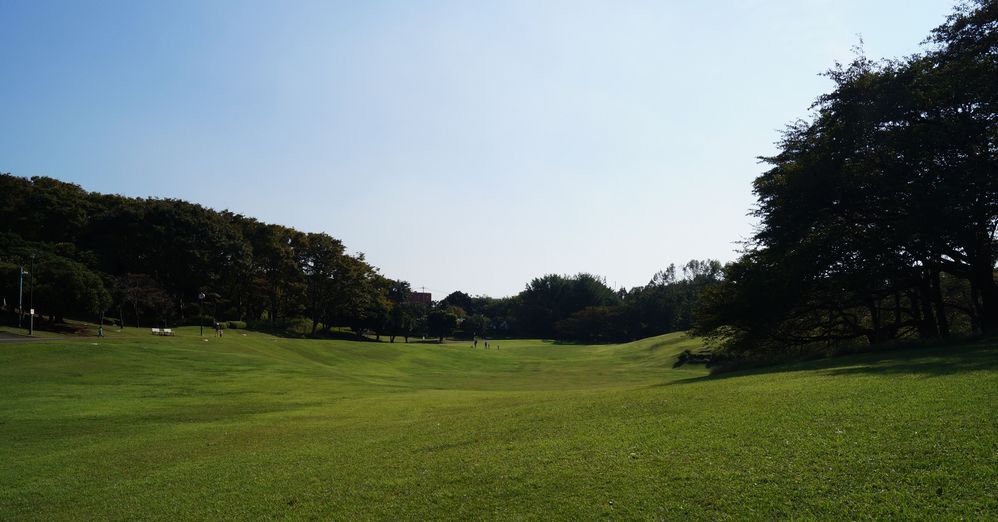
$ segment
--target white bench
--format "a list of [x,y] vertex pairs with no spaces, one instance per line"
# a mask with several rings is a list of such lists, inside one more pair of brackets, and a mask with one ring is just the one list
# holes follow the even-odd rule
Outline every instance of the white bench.
[[154,335],[162,335],[162,331],[158,328],[152,328],[150,332]]

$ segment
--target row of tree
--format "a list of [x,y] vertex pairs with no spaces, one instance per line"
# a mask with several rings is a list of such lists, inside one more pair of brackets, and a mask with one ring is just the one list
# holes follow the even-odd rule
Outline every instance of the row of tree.
[[927,51],[904,59],[875,62],[861,56],[828,72],[836,87],[816,101],[812,119],[791,124],[784,133],[778,154],[762,159],[771,167],[754,181],[759,226],[741,258],[726,268],[724,282],[709,292],[694,332],[709,336],[728,355],[739,357],[777,352],[826,350],[855,345],[878,345],[896,340],[998,331],[998,286],[995,279],[998,210],[998,2],[981,0],[959,7],[946,23],[933,31]]
[[721,268],[717,261],[692,261],[678,271],[674,265],[654,276],[648,285],[629,290],[608,288],[604,279],[587,273],[574,276],[549,275],[532,280],[519,295],[500,299],[455,292],[431,306],[412,302],[409,282],[384,277],[360,255],[349,255],[340,241],[324,233],[306,233],[225,211],[219,212],[179,200],[129,198],[88,192],[76,185],[44,177],[26,179],[0,173],[0,294],[11,309],[18,292],[18,271],[31,269],[35,307],[55,322],[67,317],[95,318],[101,314],[132,326],[166,326],[220,320],[243,321],[257,328],[296,328],[300,333],[323,334],[338,326],[395,340],[396,336],[523,336],[592,341],[628,340],[690,327],[699,294],[719,280]]
[[559,339],[592,342],[626,341],[690,328],[701,294],[720,283],[722,265],[716,260],[692,260],[679,270],[673,265],[654,275],[648,284],[627,290],[610,288],[603,278],[587,273],[570,276],[552,274],[533,279],[522,292],[512,297],[497,299],[482,296],[473,297],[461,292],[454,292],[438,303],[437,307],[456,316],[460,325],[459,335],[470,337],[475,335],[510,336]]
[[346,324],[360,329],[389,317],[392,304],[406,301],[407,284],[385,278],[360,255],[348,255],[340,241],[321,233],[308,233],[177,200],[128,198],[88,192],[76,185],[44,177],[26,179],[3,173],[0,177],[0,291],[8,303],[18,294],[18,270],[33,265],[34,296],[40,312],[57,321],[68,315],[90,317],[106,312],[132,325],[196,323],[201,311],[216,318],[265,322],[275,327],[292,318],[308,318],[313,334],[317,329]]

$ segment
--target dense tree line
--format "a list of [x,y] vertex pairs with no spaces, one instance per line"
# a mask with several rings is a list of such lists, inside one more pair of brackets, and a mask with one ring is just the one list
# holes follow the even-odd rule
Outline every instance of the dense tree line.
[[440,340],[453,335],[464,337],[523,336],[595,342],[628,340],[689,328],[699,295],[718,281],[722,269],[717,261],[692,261],[679,270],[673,265],[654,276],[649,284],[629,290],[612,290],[601,277],[583,273],[573,276],[548,275],[534,279],[516,296],[499,299],[455,292],[430,307],[412,302],[409,282],[384,277],[360,255],[349,255],[341,241],[322,233],[307,233],[225,211],[219,212],[180,200],[131,198],[87,192],[78,186],[43,177],[26,179],[0,173],[0,291],[10,311],[16,303],[19,269],[32,266],[35,308],[56,323],[66,317],[94,319],[101,315],[129,326],[167,326],[241,320],[253,326],[320,336],[339,326],[394,342],[397,337],[426,336]]
[[995,281],[996,231],[998,224],[998,98],[998,2],[981,0],[958,8],[946,23],[933,31],[927,51],[904,59],[875,62],[861,56],[828,72],[836,88],[816,100],[812,119],[794,123],[785,130],[778,154],[763,159],[770,168],[753,182],[760,224],[740,260],[726,267],[723,283],[711,291],[694,330],[709,337],[730,356],[741,357],[779,353],[835,350],[843,347],[877,345],[898,340],[998,332],[998,286]]
[[9,308],[16,300],[19,268],[33,265],[34,299],[39,312],[57,321],[68,315],[92,318],[103,312],[136,327],[197,323],[202,309],[212,319],[256,322],[261,326],[283,328],[288,321],[306,319],[310,333],[340,325],[380,332],[404,331],[405,322],[392,307],[404,308],[408,283],[386,279],[360,255],[349,255],[340,241],[321,233],[306,233],[228,212],[219,212],[180,200],[128,198],[87,192],[78,186],[43,177],[27,179],[2,173],[0,181],[0,290]]

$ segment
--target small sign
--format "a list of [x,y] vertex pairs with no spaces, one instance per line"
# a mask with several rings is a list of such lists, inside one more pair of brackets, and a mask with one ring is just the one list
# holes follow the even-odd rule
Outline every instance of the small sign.
[[33,315],[35,314],[35,310],[34,309],[30,309],[30,315],[34,316]]

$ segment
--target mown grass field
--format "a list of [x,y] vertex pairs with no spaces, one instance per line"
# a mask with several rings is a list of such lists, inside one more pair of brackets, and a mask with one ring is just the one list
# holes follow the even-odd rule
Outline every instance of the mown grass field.
[[538,341],[499,341],[500,351],[471,350],[468,344],[386,344],[284,339],[236,331],[202,342],[195,329],[183,329],[176,338],[156,338],[138,330],[105,338],[0,344],[0,519],[230,519],[234,518],[395,519],[686,519],[855,518],[992,519],[998,516],[998,348],[984,342],[822,361],[710,378],[701,367],[671,368],[677,353],[698,343],[679,333],[619,346],[560,345]]

